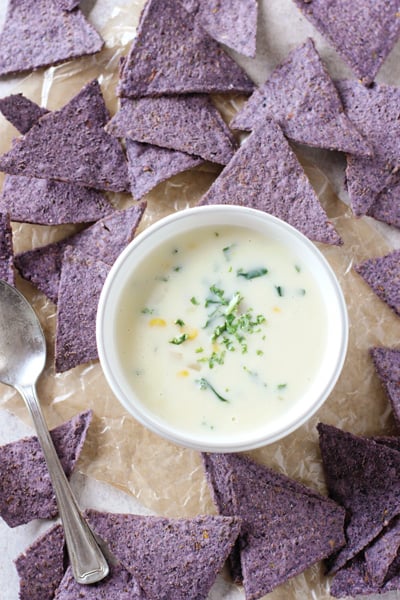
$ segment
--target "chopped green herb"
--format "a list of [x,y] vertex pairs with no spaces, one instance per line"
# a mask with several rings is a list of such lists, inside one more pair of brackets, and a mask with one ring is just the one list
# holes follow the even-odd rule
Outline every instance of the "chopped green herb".
[[155,280],[158,281],[166,282],[169,281],[169,277],[166,275],[159,275],[155,277]]
[[301,267],[299,265],[295,264],[294,266],[295,270],[299,273],[301,272]]
[[175,337],[170,340],[169,339],[169,343],[176,345],[179,345],[186,341],[189,337],[190,336],[186,333],[184,333],[179,336]]
[[249,271],[246,272],[242,270],[237,271],[237,276],[243,277],[248,280],[250,280],[267,274],[269,270],[263,267],[261,268],[253,269]]
[[176,319],[175,322],[175,324],[179,325],[181,327],[185,325],[184,321],[181,319]]
[[195,352],[198,353],[202,353],[204,350],[205,349],[201,347],[197,347],[199,348],[196,348]]
[[178,248],[175,248],[172,250],[172,254],[177,254],[179,252]]
[[196,306],[200,304],[200,302],[193,296],[194,297],[191,297],[190,301],[193,305],[197,305]]
[[257,355],[260,356],[264,355],[264,352],[261,350],[259,348],[256,352]]
[[229,400],[220,395],[210,383],[205,378],[201,378],[201,379],[195,381],[199,384],[201,390],[205,390],[208,389],[213,392],[220,401],[225,402],[229,402]]
[[299,291],[298,290],[300,296],[302,296],[306,295],[306,290],[304,288],[300,288]]
[[175,272],[179,272],[181,271],[183,267],[179,265],[174,267],[173,266],[173,271]]
[[144,307],[141,311],[142,314],[152,314],[154,313],[154,309],[152,309],[148,307]]
[[284,291],[282,286],[275,286],[275,288],[277,292],[280,297],[284,296]]
[[277,388],[278,390],[282,390],[286,388],[287,386],[286,382],[285,384],[278,384]]

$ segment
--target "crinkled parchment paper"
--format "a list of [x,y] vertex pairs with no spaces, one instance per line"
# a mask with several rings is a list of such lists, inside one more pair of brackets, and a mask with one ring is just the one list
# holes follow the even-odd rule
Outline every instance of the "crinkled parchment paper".
[[[296,147],[296,151],[329,216],[344,240],[343,248],[318,245],[333,267],[343,287],[350,316],[350,344],[344,370],[334,390],[325,404],[309,422],[284,440],[250,453],[253,457],[325,493],[315,426],[320,419],[359,434],[375,435],[394,432],[394,424],[389,404],[383,392],[368,355],[369,347],[376,344],[395,346],[400,340],[400,319],[378,298],[352,269],[354,263],[370,257],[382,255],[400,243],[398,232],[374,222],[370,218],[355,219],[346,204],[347,198],[344,186],[344,158],[338,154]],[[160,514],[172,516],[190,516],[204,512],[215,512],[205,482],[198,453],[168,443],[146,430],[124,411],[109,389],[98,362],[80,366],[64,374],[55,374],[53,366],[56,307],[29,284],[18,277],[17,286],[32,303],[40,318],[48,343],[47,367],[39,383],[39,393],[49,425],[54,426],[81,410],[93,408],[94,418],[79,466],[82,473],[109,483],[132,494],[146,507]],[[49,109],[56,109],[63,105],[92,78],[99,77],[108,107],[113,114],[117,108],[115,93],[119,58],[126,53],[135,33],[143,0],[94,0],[82,3],[82,8],[106,39],[106,47],[98,56],[83,58],[21,78],[6,80],[0,83],[0,95],[21,92]],[[279,61],[283,60],[290,50],[311,34],[333,77],[353,76],[335,53],[301,15],[291,0],[260,0],[260,16],[257,60],[238,59],[257,83],[261,83]],[[147,196],[148,207],[140,228],[171,212],[196,204],[218,174],[219,166],[207,165],[179,175],[160,185]],[[329,598],[328,581],[322,574],[322,565],[317,565],[267,595],[270,600],[308,599],[323,600]],[[53,241],[77,230],[78,226],[45,227],[13,223],[16,252]],[[400,49],[399,44],[381,71],[378,80],[400,86]],[[27,415],[23,402],[12,389],[0,386],[0,404],[25,420]],[[214,600],[244,598],[242,591],[227,583],[213,589],[210,595]],[[214,100],[228,121],[243,99],[218,96]],[[6,151],[17,131],[1,117],[0,122],[0,152]],[[109,196],[115,207],[123,208],[134,202],[129,195],[114,194]]]

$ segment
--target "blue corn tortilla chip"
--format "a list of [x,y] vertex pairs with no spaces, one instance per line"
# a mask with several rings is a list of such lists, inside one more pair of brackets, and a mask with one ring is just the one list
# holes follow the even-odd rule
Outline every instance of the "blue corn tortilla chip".
[[126,142],[126,150],[128,162],[128,171],[131,193],[136,200],[140,200],[143,196],[160,183],[179,173],[191,169],[204,163],[203,159],[181,152],[148,144],[144,144],[127,139]]
[[390,567],[397,555],[400,548],[400,518],[396,517],[375,541],[366,548],[364,555],[365,559],[366,571],[373,582],[378,585],[382,585],[386,577]]
[[319,423],[318,427],[320,447],[326,482],[330,497],[346,508],[347,517],[346,528],[346,545],[329,562],[329,573],[335,573],[379,535],[395,516],[400,515],[400,453],[384,444],[343,431],[333,426]]
[[96,339],[96,317],[98,303],[101,291],[108,273],[111,267],[104,262],[86,257],[77,248],[67,247],[63,256],[59,288],[55,350],[55,372],[64,372],[78,365],[98,358]]
[[366,215],[395,227],[400,228],[400,204],[399,200],[400,194],[400,172],[393,174],[385,189],[378,193],[372,204],[370,204]]
[[57,524],[49,529],[46,533],[36,540],[23,554],[19,555],[15,561],[16,568],[20,579],[19,600],[52,600],[57,589],[64,575],[64,533],[61,525]]
[[271,118],[278,122],[287,137],[297,142],[321,148],[334,149],[359,155],[371,155],[371,148],[368,143],[345,114],[336,88],[319,56],[312,39],[308,39],[305,43],[293,50],[282,64],[277,67],[263,85],[255,91],[239,113],[234,118],[230,126],[237,129],[252,130],[263,123],[266,118]]
[[114,209],[110,203],[100,191],[78,185],[60,182],[49,179],[41,179],[19,176],[7,175],[4,180],[3,188],[0,194],[0,211],[7,211],[13,221],[47,225],[55,225],[67,223],[92,223],[113,213]]
[[224,44],[239,53],[250,57],[254,57],[256,53],[256,41],[257,19],[258,7],[257,0],[202,0],[198,6],[197,18],[202,26],[209,35],[219,42]]
[[203,461],[208,481],[211,486],[212,494],[217,496],[217,507],[242,517],[242,526],[239,538],[239,547],[244,589],[248,600],[256,600],[293,576],[299,573],[312,564],[328,556],[344,544],[344,510],[334,502],[298,482],[253,461],[246,456],[234,454],[204,454]]
[[342,240],[330,222],[300,164],[285,138],[278,124],[268,119],[244,141],[231,160],[200,201],[200,205],[209,204],[228,204],[248,206],[265,211],[289,223],[314,241],[337,245],[341,244]]
[[374,80],[375,76],[400,36],[400,20],[398,16],[399,6],[397,0],[353,0],[349,2],[345,0],[310,0],[293,0],[306,17],[330,43],[363,83],[368,84]]
[[[2,475],[0,479],[0,515],[10,527],[15,527],[38,518],[54,518],[58,512],[55,497],[44,457],[37,438],[33,436],[0,446],[0,468]],[[67,422],[51,430],[51,436],[65,473],[69,477],[72,472],[83,446],[92,416],[91,410],[77,415]]]
[[67,246],[74,246],[89,257],[103,262],[111,266],[122,251],[133,238],[146,206],[144,201],[125,210],[116,211],[80,232],[56,242],[15,255],[14,263],[21,276],[29,281],[55,303],[57,303],[59,285],[63,254]]
[[71,11],[80,6],[81,0],[52,0],[58,8],[59,8],[64,11]]
[[[63,579],[56,591],[54,600],[144,600],[147,598],[136,581],[133,575],[120,565],[110,565],[110,572],[108,576],[100,582],[89,585],[81,585],[74,579],[71,567],[68,567]],[[45,600],[44,598],[39,600]]]
[[5,23],[0,34],[0,75],[23,72],[59,63],[63,61],[81,56],[99,52],[102,48],[104,42],[98,33],[88,22],[82,12],[78,9],[71,12],[65,12],[52,0],[9,0]]
[[13,286],[15,285],[14,258],[13,243],[12,232],[10,220],[10,216],[8,212],[3,212],[0,208],[0,279],[4,280],[8,283]]
[[20,133],[25,134],[34,124],[41,117],[48,112],[48,110],[39,106],[23,95],[21,94],[14,94],[0,99],[0,111],[10,123],[11,122]]
[[141,587],[149,599],[170,598],[177,600],[193,600],[206,597],[225,561],[240,531],[240,520],[236,518],[206,515],[188,519],[173,519],[126,514],[101,513],[90,509],[86,515],[94,531],[104,539],[113,554],[125,568],[134,574]]
[[119,110],[106,127],[107,131],[113,135],[131,139],[138,142],[151,144],[201,157],[205,160],[225,165],[232,158],[235,148],[235,142],[233,136],[209,97],[201,94],[189,94],[184,96],[172,96],[156,98],[144,98],[136,100],[123,98]]
[[374,582],[369,575],[366,568],[365,560],[362,554],[352,560],[334,576],[330,586],[330,595],[337,598],[349,597],[353,598],[362,594],[366,595],[371,594],[382,594],[389,591],[400,590],[400,554],[394,560],[389,570],[384,583],[380,585]]
[[398,349],[383,347],[374,347],[370,349],[370,354],[377,372],[392,406],[394,417],[398,428],[400,431],[400,350]]
[[109,119],[109,114],[105,105],[98,81],[94,80],[89,83],[61,109],[42,116],[23,137],[14,140],[12,148],[0,157],[0,169],[10,174],[42,178],[49,178],[82,185],[102,190],[123,191],[129,189],[126,159],[121,146],[115,138],[105,132],[104,126]]
[[372,289],[377,296],[384,302],[400,317],[400,249],[392,252],[382,257],[372,258],[353,266],[356,271]]
[[[353,213],[358,216],[366,214],[380,194],[399,185],[400,179],[398,168],[400,164],[400,152],[398,141],[400,134],[400,125],[398,117],[398,108],[400,101],[400,88],[376,83],[368,89],[359,82],[343,80],[336,84],[346,112],[359,131],[367,138],[373,150],[373,157],[369,158],[357,156],[349,156],[346,177]],[[396,200],[389,213],[395,215],[396,211]]]
[[239,65],[225,52],[221,46],[206,33],[193,14],[188,13],[177,0],[148,0],[142,13],[137,34],[129,53],[121,68],[118,95],[130,97],[155,96],[198,92],[202,93],[251,92],[255,86]]

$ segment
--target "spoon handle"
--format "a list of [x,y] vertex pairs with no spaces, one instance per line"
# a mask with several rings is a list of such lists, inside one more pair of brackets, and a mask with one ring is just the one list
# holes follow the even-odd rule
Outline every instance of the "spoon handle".
[[91,530],[81,514],[74,496],[57,454],[51,437],[42,413],[37,395],[35,385],[17,388],[24,399],[32,418],[40,444],[42,448],[54,490],[60,515],[64,530],[66,543],[73,573],[77,582],[81,584],[90,584],[102,580],[109,573],[109,568],[105,558]]

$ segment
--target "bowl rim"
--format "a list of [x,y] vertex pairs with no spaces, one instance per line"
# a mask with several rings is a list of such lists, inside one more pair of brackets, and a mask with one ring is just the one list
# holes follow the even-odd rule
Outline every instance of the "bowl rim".
[[[346,302],[339,282],[331,266],[323,254],[313,242],[298,230],[283,220],[261,210],[237,205],[228,205],[216,204],[182,209],[161,218],[140,232],[125,248],[111,267],[101,292],[98,307],[96,321],[96,339],[100,364],[107,382],[120,404],[140,423],[158,435],[176,444],[199,451],[222,452],[238,452],[255,449],[275,442],[290,434],[310,419],[330,395],[340,375],[346,358],[349,334],[349,323]],[[308,405],[308,409],[298,418],[287,425],[279,428],[271,436],[248,434],[247,439],[232,441],[204,438],[178,429],[163,421],[148,411],[133,390],[129,399],[113,373],[113,362],[105,336],[106,325],[109,321],[112,310],[110,303],[110,295],[117,293],[113,289],[115,280],[128,259],[142,243],[163,230],[188,219],[192,220],[202,213],[228,215],[246,216],[248,220],[260,220],[289,234],[306,246],[320,263],[332,285],[340,319],[340,327],[337,331],[339,338],[336,360],[329,379],[326,383],[322,394]],[[172,237],[185,231],[173,232]],[[244,227],[252,228],[247,221]],[[130,269],[129,276],[131,275],[134,269]],[[241,226],[240,222],[234,224]]]

